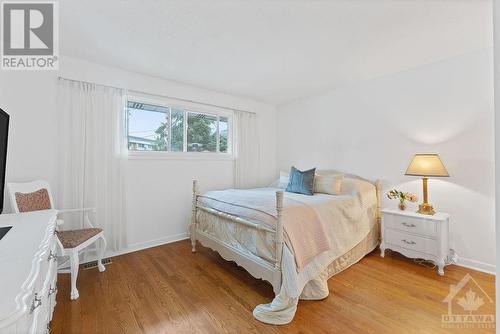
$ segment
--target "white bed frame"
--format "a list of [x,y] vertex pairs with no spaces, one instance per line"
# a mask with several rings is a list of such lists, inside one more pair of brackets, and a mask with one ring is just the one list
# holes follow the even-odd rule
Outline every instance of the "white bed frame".
[[[198,240],[202,245],[219,253],[225,260],[234,262],[248,271],[253,277],[265,280],[271,283],[275,294],[279,293],[281,286],[281,263],[283,247],[283,191],[276,191],[276,200],[277,222],[274,229],[264,224],[239,217],[206,207],[198,203],[198,191],[197,180],[193,180],[192,214],[192,218],[189,230],[192,247],[192,253],[196,252],[196,241]],[[199,209],[217,218],[222,225],[228,221],[244,225],[248,227],[273,234],[276,246],[276,252],[271,261],[265,260],[255,256],[253,257],[235,247],[232,246],[199,229],[196,216]],[[380,192],[381,186],[380,181],[372,182],[375,185],[377,194],[377,205],[376,218],[378,224],[380,220]]]

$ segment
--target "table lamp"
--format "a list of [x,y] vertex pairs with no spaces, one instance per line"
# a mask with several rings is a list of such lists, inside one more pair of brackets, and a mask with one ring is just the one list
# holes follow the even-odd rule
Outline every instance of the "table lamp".
[[404,175],[415,176],[423,176],[423,203],[419,205],[419,210],[416,212],[423,214],[432,215],[436,214],[431,204],[428,203],[428,192],[427,185],[428,177],[450,177],[438,154],[415,154],[406,171]]

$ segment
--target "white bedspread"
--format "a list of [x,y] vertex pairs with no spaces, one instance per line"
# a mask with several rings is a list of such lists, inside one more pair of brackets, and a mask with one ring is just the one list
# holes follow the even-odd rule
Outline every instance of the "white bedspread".
[[[370,229],[377,201],[375,188],[370,182],[354,179],[346,179],[348,192],[343,195],[316,194],[312,196],[284,192],[284,221],[285,243],[294,255],[295,263],[298,272],[302,271],[312,260],[322,253],[327,252],[339,256],[343,254],[364,238]],[[239,190],[232,189],[220,191],[210,191],[199,197],[199,204],[227,213],[271,226],[276,226],[276,203],[275,194],[278,189],[274,188],[257,188],[259,189]],[[268,260],[270,247],[264,247],[263,253],[256,247],[256,255],[264,255]],[[255,245],[259,246],[263,242],[259,242]]]
[[[293,247],[289,244],[290,240],[286,237],[282,260],[282,284],[280,292],[271,304],[259,305],[254,312],[254,316],[261,321],[277,324],[288,323],[293,317],[299,297],[310,299],[320,299],[327,296],[326,278],[321,278],[322,273],[333,261],[353,248],[367,236],[376,220],[377,196],[375,186],[367,181],[345,178],[343,195],[336,195],[317,194],[309,196],[285,192],[285,199],[301,202],[315,212],[323,227],[330,248],[313,257],[298,270]],[[275,195],[277,188],[261,188],[249,190],[229,190],[208,192],[198,199],[201,205],[272,226],[276,224]],[[210,222],[203,213],[199,212],[199,228],[230,244],[269,261],[274,257],[275,248],[273,240],[268,233],[253,230],[238,224],[222,224],[216,225]],[[246,195],[249,200],[242,202],[241,196],[234,196],[235,192]]]

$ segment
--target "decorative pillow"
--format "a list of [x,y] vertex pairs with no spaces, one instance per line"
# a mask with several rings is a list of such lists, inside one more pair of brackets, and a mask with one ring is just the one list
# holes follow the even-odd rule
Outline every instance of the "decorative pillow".
[[342,187],[343,179],[344,178],[343,174],[329,174],[325,175],[321,174],[316,174],[314,180],[314,192],[319,193],[323,193],[333,195],[340,195],[342,191]]
[[275,188],[285,189],[287,187],[289,180],[289,173],[287,172],[280,171],[280,175],[279,179],[278,179],[271,184],[270,183],[270,187]]
[[44,188],[31,193],[22,193],[16,192],[15,197],[19,212],[28,212],[42,210],[46,210],[51,209],[50,198],[47,189]]
[[289,182],[285,190],[288,192],[298,193],[306,195],[313,195],[314,189],[315,168],[305,171],[301,171],[292,166],[289,178]]
[[289,173],[287,172],[280,171],[279,188],[285,189],[287,186],[289,182]]

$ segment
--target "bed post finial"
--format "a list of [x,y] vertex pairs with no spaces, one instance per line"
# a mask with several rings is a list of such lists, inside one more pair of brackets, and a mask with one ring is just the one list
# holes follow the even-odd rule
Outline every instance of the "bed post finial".
[[381,191],[382,187],[381,180],[377,180],[375,184],[376,188],[376,192],[377,200],[376,216],[377,222],[380,222],[381,220]]
[[277,214],[276,237],[275,241],[276,243],[276,255],[275,260],[276,258],[275,267],[277,269],[281,269],[281,264],[283,244],[283,206],[284,194],[282,190],[276,192],[276,208]]
[[198,197],[197,188],[197,180],[193,179],[192,186],[192,214],[190,228],[189,230],[192,248],[192,253],[196,252],[196,222],[197,200],[197,195]]

